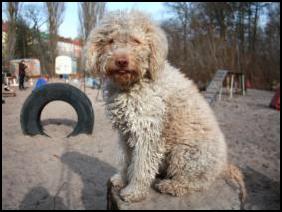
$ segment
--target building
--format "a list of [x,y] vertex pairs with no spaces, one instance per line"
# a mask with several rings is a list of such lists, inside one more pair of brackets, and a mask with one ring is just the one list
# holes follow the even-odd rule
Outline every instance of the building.
[[[57,45],[58,55],[61,56],[70,56],[73,60],[77,61],[81,56],[82,49],[82,45],[81,41],[77,39],[73,40],[72,39],[59,36]],[[4,50],[6,46],[7,41],[8,29],[8,23],[2,21],[2,55],[5,51]],[[44,41],[47,42],[48,42],[49,36],[49,34],[45,32],[41,32],[41,36]],[[32,41],[30,41],[29,45],[35,44],[38,42],[35,40]]]
[[72,57],[73,59],[77,59],[81,57],[82,47],[82,45],[80,41],[78,40],[73,40],[68,38],[60,37],[59,38],[57,46],[58,51],[58,55],[63,55]]

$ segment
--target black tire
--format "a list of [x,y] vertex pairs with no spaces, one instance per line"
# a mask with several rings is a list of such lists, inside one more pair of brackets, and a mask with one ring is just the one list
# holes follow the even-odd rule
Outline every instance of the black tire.
[[87,96],[81,91],[77,88],[71,85],[62,83],[50,83],[43,86],[34,90],[26,100],[22,108],[20,117],[21,127],[24,134],[31,135],[35,135],[40,134],[48,136],[43,130],[40,119],[42,111],[47,104],[53,101],[61,100],[70,104],[75,110],[77,114],[78,120],[74,130],[66,137],[78,135],[79,133],[92,134],[94,123],[94,113],[93,108],[91,102]]

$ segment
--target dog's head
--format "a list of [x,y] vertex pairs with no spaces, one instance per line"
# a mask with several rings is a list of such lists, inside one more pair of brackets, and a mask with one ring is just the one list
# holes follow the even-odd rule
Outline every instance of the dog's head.
[[155,80],[159,71],[161,71],[164,65],[167,55],[168,50],[166,37],[163,31],[153,23],[150,20],[145,14],[137,11],[119,11],[117,12],[113,12],[107,15],[96,28],[94,28],[90,34],[84,49],[83,57],[85,69],[90,72],[95,72],[107,77],[120,87],[128,87],[142,79],[147,78],[151,80]]

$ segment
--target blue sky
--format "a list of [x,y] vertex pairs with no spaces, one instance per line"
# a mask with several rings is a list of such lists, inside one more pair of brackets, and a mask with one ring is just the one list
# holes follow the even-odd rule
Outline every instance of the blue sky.
[[[119,9],[137,9],[145,11],[152,14],[153,19],[157,20],[156,21],[160,20],[169,16],[169,13],[167,12],[163,2],[107,2],[106,7],[106,11],[111,11]],[[64,16],[64,20],[59,29],[59,35],[66,37],[73,38],[77,37],[78,35],[79,28],[78,7],[78,3],[76,2],[66,2],[66,8]],[[43,2],[26,2],[23,4],[36,4],[42,6],[43,6]],[[47,30],[47,25],[44,25],[42,28],[43,32]],[[2,8],[2,16],[5,21],[5,15]],[[3,6],[3,1],[2,4]]]
[[[106,5],[106,9],[107,11],[111,11],[119,9],[131,9],[131,8],[143,10],[148,12],[152,14],[155,20],[159,20],[165,17],[166,12],[165,8],[161,2],[108,2]],[[64,21],[61,26],[59,32],[62,35],[68,37],[72,34],[72,38],[76,37],[78,34],[79,25],[78,12],[78,4],[76,3],[71,3],[69,2],[66,9]]]
[[[119,9],[138,9],[142,11],[145,11],[151,14],[153,18],[157,21],[164,19],[169,18],[172,14],[168,12],[166,7],[165,7],[163,2],[107,2],[106,7],[106,11],[111,11]],[[70,38],[76,38],[78,35],[79,29],[78,6],[78,2],[66,2],[66,8],[64,16],[64,20],[59,29],[59,35]],[[39,5],[43,8],[43,2],[24,2],[24,4],[32,4]],[[6,16],[3,8],[3,1],[2,3],[2,18],[6,21]],[[265,24],[266,18],[262,16],[259,21],[263,24]],[[41,29],[43,31],[47,31],[47,24],[44,24]]]

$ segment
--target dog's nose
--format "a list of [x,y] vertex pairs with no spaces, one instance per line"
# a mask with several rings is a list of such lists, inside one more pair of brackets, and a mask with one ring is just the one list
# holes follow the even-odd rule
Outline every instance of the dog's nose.
[[122,68],[124,68],[128,66],[128,60],[125,58],[118,58],[118,60],[117,58],[115,62],[116,64],[116,65]]

